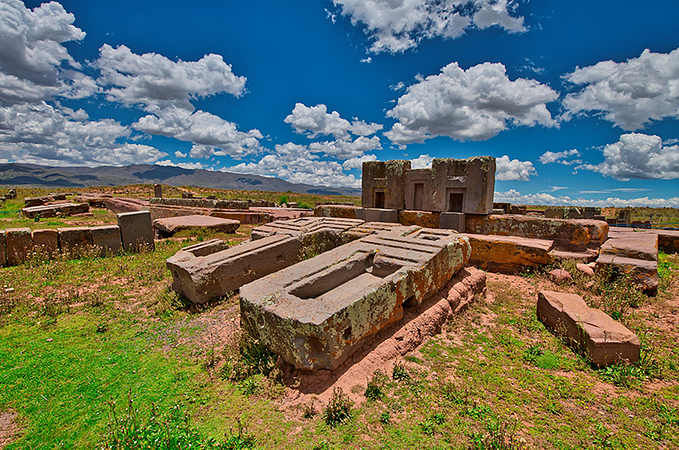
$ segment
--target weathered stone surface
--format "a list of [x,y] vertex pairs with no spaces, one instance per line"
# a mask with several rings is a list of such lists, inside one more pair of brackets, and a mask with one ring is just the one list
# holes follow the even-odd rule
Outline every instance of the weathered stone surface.
[[65,216],[69,216],[71,215],[85,213],[89,211],[89,203],[83,203],[78,204],[72,203],[62,203],[58,204],[37,206],[23,208],[22,213],[28,218],[35,218],[36,216],[45,217],[54,217],[58,215]]
[[249,241],[227,249],[211,241],[210,245],[199,244],[180,251],[167,260],[166,264],[173,276],[173,288],[194,303],[203,303],[236,290],[242,285],[279,270],[299,260],[302,247],[300,239],[286,234],[276,234],[253,241]]
[[540,217],[507,215],[493,215],[489,216],[477,215],[467,215],[466,226],[466,231],[475,234],[500,235],[554,240],[555,248],[572,251],[583,251],[589,248],[598,248],[607,238],[609,229],[608,224],[598,221],[584,220],[549,219]]
[[357,219],[356,213],[358,208],[354,205],[329,205],[325,204],[323,205],[319,205],[314,208],[314,217],[331,217],[338,218]]
[[0,230],[0,267],[7,265],[7,248],[6,243],[5,230]]
[[649,230],[652,232],[658,234],[658,245],[659,249],[666,253],[679,253],[679,231],[673,230]]
[[541,321],[553,332],[559,335],[564,334],[576,350],[585,354],[592,363],[599,365],[608,365],[622,361],[637,362],[640,355],[640,342],[636,335],[625,327],[598,309],[589,308],[580,296],[573,294],[568,294],[549,291],[541,291],[538,296],[537,309],[537,314]]
[[58,228],[57,230],[59,234],[59,247],[62,254],[72,257],[80,257],[91,250],[92,246],[92,238],[91,229],[87,227],[73,227],[71,228]]
[[553,246],[553,241],[509,236],[483,235],[464,233],[469,239],[472,249],[470,264],[487,271],[512,274],[522,271],[527,267],[534,267],[551,263],[550,251]]
[[215,209],[208,214],[213,217],[238,221],[242,224],[262,224],[272,222],[272,216],[268,212],[244,210],[229,210]]
[[149,201],[140,199],[132,198],[124,198],[120,197],[108,198],[104,197],[103,202],[106,208],[111,211],[117,214],[128,212],[133,212],[140,211],[148,207]]
[[17,265],[23,263],[29,255],[32,249],[32,237],[30,228],[10,228],[5,230],[6,256],[8,265]]
[[148,201],[152,205],[164,205],[190,207],[194,207],[220,209],[249,209],[249,202],[246,200],[222,200],[198,198],[153,198]]
[[162,198],[162,185],[158,184],[155,184],[154,187],[154,197],[157,198]]
[[118,214],[118,223],[121,232],[123,247],[126,251],[139,251],[146,250],[150,251],[155,249],[154,240],[154,235],[152,225],[150,212],[146,211],[131,212]]
[[48,201],[46,197],[24,197],[25,207],[31,207],[43,205]]
[[432,174],[431,169],[412,169],[406,170],[405,183],[405,210],[433,211],[432,198]]
[[386,162],[380,161],[368,161],[363,163],[362,170],[362,205],[364,208],[395,209],[400,210],[405,209],[405,183],[406,171],[411,169],[411,162],[407,160],[391,160]]
[[239,228],[240,222],[236,220],[224,219],[216,217],[201,215],[191,215],[169,218],[157,219],[153,221],[153,226],[166,235],[172,235],[177,232],[182,230],[195,228],[206,229],[214,232],[233,233]]
[[465,232],[466,228],[466,214],[457,212],[441,212],[440,217],[439,228],[444,229],[450,229],[455,230],[459,232]]
[[59,235],[57,230],[53,229],[32,230],[33,252],[34,252],[45,257],[51,257],[59,251]]
[[409,226],[414,225],[426,228],[438,228],[441,220],[441,213],[432,211],[426,211],[404,210],[398,212],[398,222],[405,226]]
[[493,205],[493,210],[500,209],[498,210],[503,210],[504,215],[505,214],[510,214],[512,206],[511,203],[503,202],[494,202]]
[[600,254],[610,254],[628,258],[639,259],[649,261],[657,261],[658,251],[658,235],[654,233],[635,232],[629,229],[622,230],[614,229],[609,232],[609,239],[600,247]]
[[431,206],[433,211],[450,212],[462,212],[468,214],[489,214],[492,210],[494,191],[496,163],[493,157],[484,156],[465,159],[433,159],[431,172],[432,180]]
[[360,218],[368,222],[378,222],[399,223],[399,210],[395,209],[366,208],[365,208],[363,208],[363,214]]
[[420,303],[427,294],[440,288],[466,263],[470,250],[467,239],[449,231],[423,229],[406,236],[397,236],[392,233],[370,236],[335,249],[287,268],[240,288],[241,323],[249,333],[289,363],[307,370],[335,369],[373,334],[402,318],[404,305]]
[[550,256],[555,260],[571,260],[589,263],[596,260],[599,254],[597,249],[588,249],[590,248],[580,251],[571,251],[554,249],[550,251]]
[[554,269],[549,272],[549,275],[552,281],[558,284],[562,284],[569,283],[573,281],[571,274],[567,271],[563,269]]
[[631,210],[629,209],[622,209],[617,211],[616,223],[620,226],[625,226],[629,227],[631,224]]
[[656,293],[659,281],[657,270],[657,262],[630,258],[609,254],[602,254],[597,258],[595,270],[597,271],[605,269],[612,270],[617,270],[624,274],[630,276],[634,283],[643,289],[647,294],[652,295]]
[[547,208],[545,211],[545,218],[554,219],[552,218],[559,219],[563,219],[564,217],[564,208]]
[[580,272],[586,275],[590,276],[594,275],[594,271],[592,267],[588,264],[587,264],[580,263],[576,264],[576,269]]
[[277,221],[257,227],[252,230],[251,237],[254,240],[276,234],[287,234],[293,236],[321,234],[325,236],[318,236],[319,240],[322,237],[333,240],[332,235],[338,235],[356,226],[362,225],[364,221],[356,219],[328,218],[320,217],[309,217],[307,218],[301,218]]
[[113,256],[119,254],[122,248],[122,241],[120,227],[116,225],[108,225],[106,226],[97,226],[91,228],[92,242],[93,246],[100,249],[100,256]]
[[510,213],[516,215],[525,215],[527,211],[527,207],[526,206],[522,206],[512,205]]

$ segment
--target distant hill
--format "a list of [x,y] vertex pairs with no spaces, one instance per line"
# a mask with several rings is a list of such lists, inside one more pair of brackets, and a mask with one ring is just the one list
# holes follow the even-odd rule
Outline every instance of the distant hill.
[[153,184],[157,183],[175,186],[185,185],[198,187],[243,190],[252,190],[303,193],[321,195],[360,195],[361,190],[352,188],[315,186],[303,184],[296,184],[277,178],[272,178],[255,175],[239,174],[198,169],[185,169],[177,167],[150,165],[133,165],[118,167],[107,166],[95,167],[50,167],[31,164],[8,163],[0,165],[0,184],[10,187],[26,185],[37,187],[76,187],[99,186],[115,186],[133,184]]

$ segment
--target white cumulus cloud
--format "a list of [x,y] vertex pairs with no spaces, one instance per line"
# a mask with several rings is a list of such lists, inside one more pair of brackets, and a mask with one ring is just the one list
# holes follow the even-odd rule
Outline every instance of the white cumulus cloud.
[[411,168],[416,169],[431,168],[432,162],[435,158],[428,155],[429,154],[424,154],[416,158],[411,160]]
[[513,189],[505,192],[494,192],[494,198],[496,202],[508,202],[516,204],[535,205],[570,206],[628,207],[664,207],[679,208],[679,197],[665,198],[656,198],[642,197],[625,199],[617,197],[611,197],[604,199],[588,199],[580,197],[573,198],[569,196],[555,196],[548,193],[524,194]]
[[496,179],[506,181],[514,180],[523,181],[529,181],[531,175],[538,175],[531,161],[521,161],[517,159],[511,159],[506,155],[496,159]]
[[565,76],[566,80],[582,88],[579,92],[569,94],[563,99],[563,104],[567,111],[565,118],[569,118],[573,114],[580,114],[592,111],[601,114],[603,118],[626,130],[637,130],[654,120],[660,120],[667,117],[679,118],[679,48],[667,54],[653,53],[647,49],[637,58],[630,59],[626,62],[603,61],[591,66],[580,68]]
[[582,161],[574,158],[580,156],[580,152],[576,149],[572,149],[559,152],[546,151],[539,159],[542,164],[546,164],[557,163],[565,165],[570,165],[578,163]]
[[39,102],[58,96],[73,98],[82,98],[91,95],[96,89],[96,85],[92,79],[79,72],[80,66],[70,55],[63,43],[84,40],[85,32],[73,25],[76,17],[64,10],[63,6],[56,2],[45,3],[38,7],[29,10],[20,0],[5,0],[0,3],[0,104],[7,104],[26,102]]
[[25,104],[0,107],[0,158],[26,163],[65,166],[84,165],[88,166],[105,165],[123,165],[137,163],[153,163],[166,154],[153,147],[140,144],[125,142],[131,138],[131,129],[111,119],[104,119],[96,121],[85,120],[86,114],[82,111],[65,110],[65,112],[43,102],[39,104]]
[[195,158],[227,155],[238,158],[250,154],[255,153],[261,149],[259,141],[262,137],[261,133],[256,129],[245,132],[239,131],[236,124],[225,120],[215,115],[201,110],[193,112],[182,108],[169,107],[158,110],[155,114],[142,117],[132,125],[135,129],[152,134],[165,136],[194,143],[194,149],[190,151],[190,156]]
[[515,0],[332,0],[340,10],[342,15],[348,16],[354,26],[360,25],[372,41],[369,51],[375,53],[383,52],[398,53],[417,46],[422,39],[429,39],[437,37],[456,38],[464,34],[466,30],[472,27],[483,29],[493,26],[498,26],[511,33],[527,31],[522,18],[514,15],[517,4]]
[[331,135],[340,140],[346,140],[350,139],[350,134],[365,136],[371,135],[382,129],[382,125],[374,123],[369,124],[361,120],[356,119],[351,123],[347,120],[341,117],[337,111],[327,113],[327,106],[323,104],[319,104],[315,106],[309,107],[301,103],[296,103],[292,113],[283,120],[291,125],[297,133],[304,134],[312,138],[322,135]]
[[100,55],[95,64],[101,73],[98,83],[102,86],[109,100],[129,105],[141,104],[153,111],[160,106],[174,106],[190,110],[194,109],[190,101],[195,98],[200,98],[219,93],[227,93],[237,96],[244,94],[246,78],[234,74],[230,65],[224,62],[222,56],[214,54],[206,55],[198,61],[189,62],[181,61],[173,61],[162,55],[154,53],[136,54],[124,45],[114,48],[105,43],[100,49]]
[[504,130],[511,124],[518,126],[555,126],[556,122],[545,105],[557,99],[558,94],[549,87],[534,80],[520,78],[512,82],[507,76],[504,65],[497,63],[485,63],[463,70],[455,61],[443,68],[440,74],[428,76],[408,88],[406,93],[399,98],[397,105],[386,115],[399,121],[385,135],[399,145],[426,140],[438,136],[446,136],[459,140],[486,140]]
[[342,164],[343,168],[347,170],[354,169],[362,169],[363,162],[376,161],[377,157],[373,154],[370,154],[358,157],[351,158],[347,160]]
[[206,166],[199,162],[187,163],[175,163],[170,160],[163,160],[155,163],[155,165],[162,166],[177,167],[190,170],[195,169],[211,169],[207,166]]
[[360,187],[360,181],[351,174],[345,174],[342,165],[336,161],[321,160],[319,156],[310,151],[308,147],[291,143],[275,146],[275,153],[268,154],[256,162],[244,163],[222,169],[229,172],[256,174],[266,176],[274,176],[285,179],[291,182],[323,186],[335,186]]
[[629,133],[621,136],[618,142],[607,145],[603,148],[604,161],[597,165],[588,164],[578,167],[601,173],[601,174],[621,180],[627,180],[631,178],[640,179],[679,179],[679,145],[667,146],[663,144],[662,140],[659,136],[636,133]]

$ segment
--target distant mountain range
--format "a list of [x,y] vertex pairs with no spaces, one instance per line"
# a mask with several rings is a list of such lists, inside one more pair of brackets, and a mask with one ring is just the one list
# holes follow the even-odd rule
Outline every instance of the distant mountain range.
[[118,167],[107,166],[95,167],[52,167],[30,164],[9,163],[0,165],[0,184],[9,187],[21,186],[54,187],[118,186],[132,184],[162,184],[174,186],[188,185],[198,187],[243,190],[252,190],[301,193],[321,195],[360,195],[361,190],[353,188],[315,186],[303,184],[296,184],[277,178],[271,178],[262,176],[195,169],[185,169],[177,167],[152,165],[133,165]]

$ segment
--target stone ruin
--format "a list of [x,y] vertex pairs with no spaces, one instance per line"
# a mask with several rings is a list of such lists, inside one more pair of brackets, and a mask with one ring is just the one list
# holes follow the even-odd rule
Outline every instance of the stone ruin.
[[122,249],[133,252],[154,250],[154,236],[149,212],[139,212],[123,213],[118,215],[118,224],[92,227],[76,227],[49,229],[11,228],[0,231],[0,266],[21,264],[34,255],[44,258],[51,258],[59,254],[69,257],[80,257],[93,249],[98,249],[100,256],[109,256],[118,254]]
[[[307,370],[336,369],[374,336],[401,319],[405,308],[415,307],[432,293],[439,290],[468,264],[486,270],[511,273],[566,258],[592,263],[599,270],[610,266],[627,273],[651,295],[657,286],[657,251],[659,242],[671,252],[679,248],[679,233],[650,230],[642,236],[609,232],[608,223],[596,219],[601,210],[591,209],[576,212],[593,219],[569,219],[565,208],[554,218],[525,215],[528,208],[517,208],[509,204],[493,204],[495,160],[490,157],[433,160],[432,169],[411,169],[409,161],[364,162],[362,207],[342,204],[318,204],[312,217],[276,221],[252,229],[251,240],[229,248],[221,239],[187,246],[166,261],[173,276],[173,288],[195,303],[202,303],[240,290],[241,324],[245,330],[294,367]],[[610,356],[616,352],[628,359],[633,357],[635,341],[598,312],[587,312],[579,303],[565,312],[546,309],[544,300],[539,305],[539,313],[547,325],[568,322],[576,325],[590,316],[602,319],[599,329],[591,329],[588,336],[571,337],[596,355],[595,363],[607,364],[619,360]],[[605,343],[610,329],[631,349],[622,351]]]

